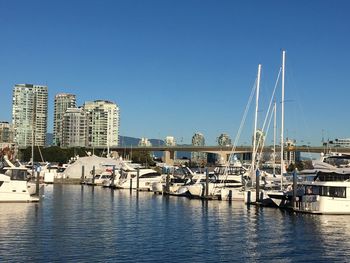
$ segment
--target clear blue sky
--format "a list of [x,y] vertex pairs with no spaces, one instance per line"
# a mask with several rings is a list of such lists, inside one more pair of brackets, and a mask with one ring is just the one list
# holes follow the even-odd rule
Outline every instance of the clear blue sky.
[[[220,133],[225,132],[235,137],[256,75],[258,62],[263,65],[259,118],[262,122],[281,60],[281,49],[287,50],[286,83],[286,111],[285,134],[303,144],[320,144],[323,132],[325,138],[350,137],[350,126],[348,105],[350,96],[349,78],[350,74],[350,1],[344,0],[273,1],[159,0],[92,1],[0,0],[0,120],[11,121],[12,89],[15,83],[47,84],[49,88],[49,132],[52,128],[54,94],[61,92],[75,93],[81,106],[85,100],[106,99],[116,102],[121,108],[120,134],[134,137],[163,138],[168,135],[174,135],[179,142],[189,143],[194,132],[203,132],[208,145],[213,145]],[[253,114],[250,110],[240,143],[247,143],[251,141]],[[277,98],[280,102],[280,90]]]

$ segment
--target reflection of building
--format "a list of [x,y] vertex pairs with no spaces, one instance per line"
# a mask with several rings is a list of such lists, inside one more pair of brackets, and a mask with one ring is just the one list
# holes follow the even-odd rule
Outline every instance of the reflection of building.
[[0,143],[13,143],[14,137],[14,132],[13,125],[8,123],[9,122],[0,122]]
[[66,147],[85,147],[87,144],[87,120],[85,111],[81,108],[68,108],[62,117],[62,127],[61,146]]
[[[207,160],[207,154],[202,152],[192,152],[191,155],[191,161],[198,164],[205,164]],[[205,139],[203,134],[199,133],[195,133],[192,138],[192,145],[195,146],[205,146]]]
[[88,139],[88,147],[101,147],[118,146],[119,142],[119,107],[115,103],[108,101],[101,100],[97,100],[92,102],[85,102],[83,107],[87,115]]
[[150,141],[149,142],[148,138],[146,138],[142,137],[139,142],[138,145],[138,146],[145,147],[151,147],[152,145]]
[[231,146],[232,144],[231,139],[228,134],[224,133],[222,133],[218,138],[218,145],[221,146]]
[[168,146],[176,146],[176,141],[174,137],[172,136],[167,136],[165,139],[165,145]]
[[75,108],[76,106],[76,96],[72,94],[62,93],[58,93],[60,94],[56,94],[54,104],[54,124],[53,131],[54,141],[54,145],[59,146],[62,144],[62,138],[63,134],[62,127],[63,118],[65,113],[68,108]]
[[24,148],[32,145],[32,131],[35,135],[34,139],[36,146],[45,146],[47,127],[48,98],[48,87],[46,86],[27,84],[18,84],[14,86],[13,93],[13,100],[12,119],[14,127],[15,135],[14,139],[18,146]]

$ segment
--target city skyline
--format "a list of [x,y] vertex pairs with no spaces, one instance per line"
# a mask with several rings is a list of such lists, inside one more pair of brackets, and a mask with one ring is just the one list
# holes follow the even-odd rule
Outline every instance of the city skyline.
[[[214,145],[220,133],[227,133],[234,141],[256,74],[258,63],[262,63],[261,107],[259,111],[259,126],[261,126],[281,62],[281,49],[287,50],[286,75],[286,111],[285,136],[297,140],[298,144],[320,145],[322,139],[350,138],[350,124],[346,123],[347,112],[344,108],[350,92],[347,79],[349,53],[347,49],[350,43],[348,26],[350,19],[347,14],[350,9],[348,1],[316,1],[270,2],[252,1],[239,2],[225,1],[180,1],[174,2],[152,1],[106,1],[102,3],[81,1],[53,3],[42,1],[27,2],[13,1],[0,3],[1,26],[3,38],[0,67],[1,72],[0,85],[2,91],[0,121],[7,121],[11,123],[12,87],[19,83],[32,83],[49,87],[48,131],[53,133],[53,103],[55,95],[62,92],[77,94],[77,105],[82,105],[84,101],[108,99],[117,103],[121,110],[120,135],[133,137],[164,138],[169,135],[174,136],[179,144],[190,143],[194,133],[199,132],[205,136],[207,145]],[[239,144],[251,143],[253,115],[250,109]],[[27,20],[27,13],[38,14]],[[271,143],[271,128],[266,142]],[[278,89],[276,101],[280,100],[280,93]]]

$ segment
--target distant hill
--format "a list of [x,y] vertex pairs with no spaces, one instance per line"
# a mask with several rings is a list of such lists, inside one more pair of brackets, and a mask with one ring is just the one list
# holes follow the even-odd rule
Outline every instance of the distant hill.
[[130,147],[131,146],[137,146],[138,144],[140,139],[138,138],[131,137],[125,136],[119,136],[119,145],[122,146]]
[[[140,138],[131,137],[125,136],[119,136],[119,145],[122,146],[130,147],[131,146],[138,146],[138,144],[140,140]],[[149,139],[150,143],[151,141],[152,146],[162,146],[164,145],[164,141],[160,139]]]
[[[140,140],[140,138],[131,137],[127,136],[119,136],[119,140],[121,148],[122,147],[134,147],[138,146],[138,144]],[[52,146],[53,144],[53,133],[47,133],[46,136],[46,147]],[[180,158],[185,158],[190,159],[192,153],[188,152],[184,152],[180,151],[178,152],[177,153],[177,158],[182,159]],[[164,141],[160,139],[149,139],[149,140],[152,144],[152,146],[162,146],[164,145]],[[155,157],[161,157],[163,156],[163,152],[154,152]]]

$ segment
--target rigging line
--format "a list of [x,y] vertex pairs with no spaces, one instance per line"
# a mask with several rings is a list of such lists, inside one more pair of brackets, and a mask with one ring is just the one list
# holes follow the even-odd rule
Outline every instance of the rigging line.
[[40,154],[42,162],[45,162],[40,148],[38,145],[38,150]]
[[[272,110],[270,116],[268,123],[266,131],[266,135],[268,133],[270,126],[272,118],[274,114],[274,113]],[[267,140],[263,140],[263,141],[259,154],[261,157],[263,149],[265,145],[265,141]],[[258,158],[257,168],[259,166],[261,159],[262,158]],[[260,143],[260,139],[258,143],[258,144]]]
[[[268,108],[267,113],[266,113],[262,129],[261,130],[263,134],[265,129],[267,118],[268,120],[269,114],[270,116],[270,120],[271,122],[271,118],[272,114],[270,115],[271,107],[273,102],[275,98],[275,94],[279,80],[282,68],[280,66],[277,78],[275,82],[275,84],[271,97]],[[258,149],[260,145],[260,141],[259,139],[258,144],[255,150],[255,155],[257,154],[259,150]]]
[[275,94],[279,80],[282,68],[281,66],[279,69],[279,70],[277,78],[275,84],[272,95],[271,96],[271,97],[268,108],[264,121],[262,129],[263,132],[264,130],[268,116],[270,112],[273,101],[275,98]]
[[241,131],[242,133],[243,126],[245,122],[251,103],[252,99],[253,99],[256,88],[257,80],[257,78],[256,78],[252,89],[247,103],[245,109],[240,125],[238,130],[232,147],[231,152],[229,156],[228,161],[224,169],[224,175],[228,176],[227,171],[228,171],[228,167],[230,164],[237,146],[238,141],[240,137]]
[[[294,88],[291,89],[294,91],[295,91],[295,96],[297,97],[296,102],[297,100],[297,105],[300,112],[300,115],[298,115],[298,119],[300,118],[304,127],[305,128],[309,138],[310,139],[310,134],[311,134],[310,130],[310,126],[309,125],[308,126],[306,121],[304,112],[305,112],[301,103],[301,98],[299,90],[296,88],[296,84],[294,80],[295,79],[294,76],[293,67],[290,66],[289,69],[290,67],[289,73],[286,74],[289,81]],[[307,147],[308,151],[307,153],[310,159],[312,159],[312,155],[310,151],[309,147]],[[309,141],[311,141],[310,140],[306,140]]]

